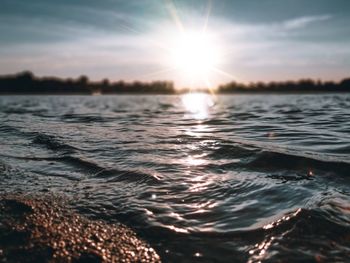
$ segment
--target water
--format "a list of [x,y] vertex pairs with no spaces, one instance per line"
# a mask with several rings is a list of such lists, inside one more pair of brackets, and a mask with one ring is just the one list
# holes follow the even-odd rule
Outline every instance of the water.
[[347,261],[350,254],[350,95],[339,94],[317,95],[236,95],[211,97],[203,95],[174,96],[0,96],[0,192],[44,193],[51,192],[71,198],[73,208],[91,218],[102,219],[110,223],[121,222],[132,228],[155,248],[165,262],[238,262],[305,261],[312,262]]

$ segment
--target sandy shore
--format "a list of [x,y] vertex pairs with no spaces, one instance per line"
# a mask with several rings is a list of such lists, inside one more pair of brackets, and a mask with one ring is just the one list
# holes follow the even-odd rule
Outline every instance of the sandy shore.
[[160,258],[154,250],[149,245],[137,238],[136,234],[128,228],[122,225],[110,225],[100,221],[92,221],[67,209],[61,200],[51,197],[27,197],[15,195],[8,195],[4,196],[0,196],[0,262],[105,262],[160,262]]

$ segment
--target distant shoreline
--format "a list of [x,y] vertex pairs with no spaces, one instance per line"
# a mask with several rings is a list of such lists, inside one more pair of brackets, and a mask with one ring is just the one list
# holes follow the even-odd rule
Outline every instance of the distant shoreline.
[[339,94],[350,93],[350,89],[348,90],[327,90],[321,91],[317,90],[313,91],[313,90],[308,91],[304,90],[298,91],[291,91],[281,90],[277,91],[259,90],[236,91],[224,92],[216,90],[211,91],[207,90],[193,89],[195,90],[176,91],[173,93],[166,93],[156,92],[152,93],[148,92],[122,92],[93,94],[91,93],[68,93],[70,92],[62,93],[54,93],[56,92],[48,93],[35,93],[25,92],[21,93],[19,92],[7,93],[2,93],[0,89],[0,96],[61,96],[123,96],[140,95],[144,96],[146,95],[150,96],[159,95],[168,95],[174,96],[181,95],[189,93],[205,93],[209,94],[213,93],[216,95],[243,95],[247,94],[254,95],[254,94],[259,95],[272,95],[276,94],[277,95],[287,95],[310,94]]
[[[209,92],[209,89],[199,88],[175,88],[173,82],[169,81],[164,81],[142,82],[138,81],[130,82],[125,82],[121,80],[116,82],[111,82],[107,79],[98,82],[89,80],[88,76],[81,76],[76,79],[64,79],[53,77],[37,77],[29,71],[11,75],[0,76],[0,95],[177,95],[192,92]],[[323,82],[319,80],[303,79],[296,81],[268,82],[269,83],[259,82],[253,82],[248,84],[240,83],[233,81],[211,89],[217,94],[223,95],[228,94],[314,94],[337,93],[350,93],[350,77],[338,82],[329,81]]]
[[[3,96],[96,96],[96,97],[100,96],[104,97],[105,96],[152,96],[156,95],[163,96],[176,96],[185,94],[190,93],[205,93],[210,94],[210,92],[203,90],[195,90],[191,91],[172,93],[135,93],[107,93],[101,94],[95,95],[97,94],[75,93],[0,93],[0,97]],[[216,95],[224,95],[222,96],[229,95],[294,95],[303,94],[308,95],[308,94],[312,95],[313,94],[317,95],[330,94],[346,94],[350,93],[350,89],[349,91],[292,91],[245,91],[237,92],[239,91],[229,92],[218,92],[214,91],[213,93]]]

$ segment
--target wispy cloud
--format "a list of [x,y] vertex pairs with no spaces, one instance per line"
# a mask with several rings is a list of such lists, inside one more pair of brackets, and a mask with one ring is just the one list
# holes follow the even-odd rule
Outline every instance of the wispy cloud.
[[303,28],[311,24],[328,20],[332,18],[332,15],[326,14],[324,15],[306,16],[293,19],[285,21],[283,24],[283,26],[287,29],[296,29]]

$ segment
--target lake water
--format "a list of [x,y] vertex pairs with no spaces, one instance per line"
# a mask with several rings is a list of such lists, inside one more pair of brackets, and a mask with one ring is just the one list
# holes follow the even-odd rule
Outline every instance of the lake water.
[[350,94],[304,95],[240,95],[212,96],[199,94],[177,96],[0,96],[0,192],[49,193],[68,196],[74,209],[92,219],[102,219],[110,223],[121,222],[133,229],[156,249],[164,262],[240,262],[303,261],[314,262],[347,261],[350,257]]

